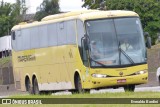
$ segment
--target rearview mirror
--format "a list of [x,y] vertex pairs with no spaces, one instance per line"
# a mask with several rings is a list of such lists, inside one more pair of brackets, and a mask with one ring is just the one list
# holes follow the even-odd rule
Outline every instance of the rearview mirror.
[[149,48],[150,49],[152,45],[151,41],[151,37],[150,37],[148,32],[145,32],[144,35],[146,38],[146,44],[147,48]]
[[151,44],[151,37],[147,37],[146,45],[148,49],[149,48],[150,49],[152,45]]
[[83,42],[85,50],[88,50],[89,48],[89,39],[87,35],[84,35]]
[[148,32],[144,32],[144,36],[147,37],[149,36],[149,33]]

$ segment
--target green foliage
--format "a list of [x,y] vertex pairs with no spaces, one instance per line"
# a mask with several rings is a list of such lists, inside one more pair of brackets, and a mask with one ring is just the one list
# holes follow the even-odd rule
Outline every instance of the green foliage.
[[23,4],[23,7],[20,1],[21,0],[16,0],[18,1],[14,4],[7,3],[2,1],[0,3],[0,30],[1,28],[0,33],[0,37],[3,36],[10,34],[10,31],[12,27],[22,21],[22,15],[25,14],[25,13],[27,9]]
[[53,95],[16,95],[8,97],[10,98],[159,98],[160,96],[160,92],[153,92],[145,91],[143,92],[119,92],[117,93],[107,92],[90,94],[91,93],[76,94],[62,95],[64,94],[60,95],[54,95],[54,92]]
[[0,5],[0,30],[1,28],[0,33],[0,37],[6,35],[7,35],[7,34],[9,30],[10,24],[9,26],[10,18],[11,17],[9,17],[12,6],[8,3],[1,2]]
[[[157,38],[157,33],[160,32],[160,0],[105,0],[106,2],[106,6],[107,10],[129,10],[134,11],[139,14],[139,15],[141,19],[144,30],[145,31],[149,32],[151,36],[152,40],[153,45],[154,44]],[[92,3],[92,0],[85,0],[85,2],[83,6],[86,7],[93,9],[95,9],[99,8],[100,5],[99,5],[98,1],[102,1],[100,0],[95,0],[95,4]]]
[[1,58],[0,61],[0,67],[7,63],[8,63],[12,60],[11,59],[10,57],[4,57],[6,58]]
[[44,17],[49,15],[56,14],[60,12],[59,9],[59,0],[43,0],[43,1],[39,7],[38,10],[40,10],[36,12],[35,19],[39,21],[40,20]]

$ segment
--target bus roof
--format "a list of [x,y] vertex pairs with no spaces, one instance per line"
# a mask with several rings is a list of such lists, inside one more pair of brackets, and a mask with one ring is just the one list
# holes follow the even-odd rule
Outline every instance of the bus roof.
[[99,10],[78,10],[80,11],[75,11],[64,13],[52,15],[47,16],[42,19],[42,21],[46,21],[51,20],[63,18],[67,17],[76,16],[87,13],[93,12],[97,12]]
[[139,17],[138,14],[132,11],[118,10],[103,11],[97,10],[82,10],[80,11],[76,11],[65,13],[57,14],[44,17],[40,22],[36,22],[38,21],[31,23],[20,23],[20,24],[13,27],[12,30],[17,30],[22,28],[26,28],[35,26],[47,24],[57,22],[66,21],[64,20],[80,19],[83,21],[87,20],[98,19],[107,18],[120,17],[124,17],[135,16]]

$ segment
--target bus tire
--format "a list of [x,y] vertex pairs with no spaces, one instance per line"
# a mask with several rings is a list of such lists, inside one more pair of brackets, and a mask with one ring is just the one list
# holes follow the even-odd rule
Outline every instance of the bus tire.
[[135,85],[126,85],[128,86],[124,86],[125,93],[126,92],[134,92],[135,89]]
[[75,79],[75,86],[77,93],[83,93],[82,84],[80,76],[78,75]]
[[84,92],[90,94],[90,89],[84,89]]
[[84,89],[82,88],[82,84],[81,79],[78,73],[76,73],[74,77],[74,79],[75,89],[71,90],[70,90],[73,94],[82,93],[90,93],[90,89]]
[[160,75],[158,79],[159,85],[160,87]]
[[40,94],[39,87],[38,86],[38,82],[36,78],[34,78],[33,83],[33,94],[37,95]]
[[33,93],[32,90],[33,92],[31,85],[31,83],[28,77],[25,81],[26,90],[29,94],[33,94]]

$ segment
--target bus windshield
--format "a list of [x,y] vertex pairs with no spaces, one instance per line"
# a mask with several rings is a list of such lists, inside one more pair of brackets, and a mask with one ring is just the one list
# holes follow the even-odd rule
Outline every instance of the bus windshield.
[[131,17],[129,18],[121,18],[94,20],[86,21],[85,26],[86,24],[86,32],[89,37],[90,42],[89,47],[90,47],[89,51],[90,57],[91,67],[112,66],[126,66],[135,64],[146,63],[146,51],[141,23],[138,17]]

